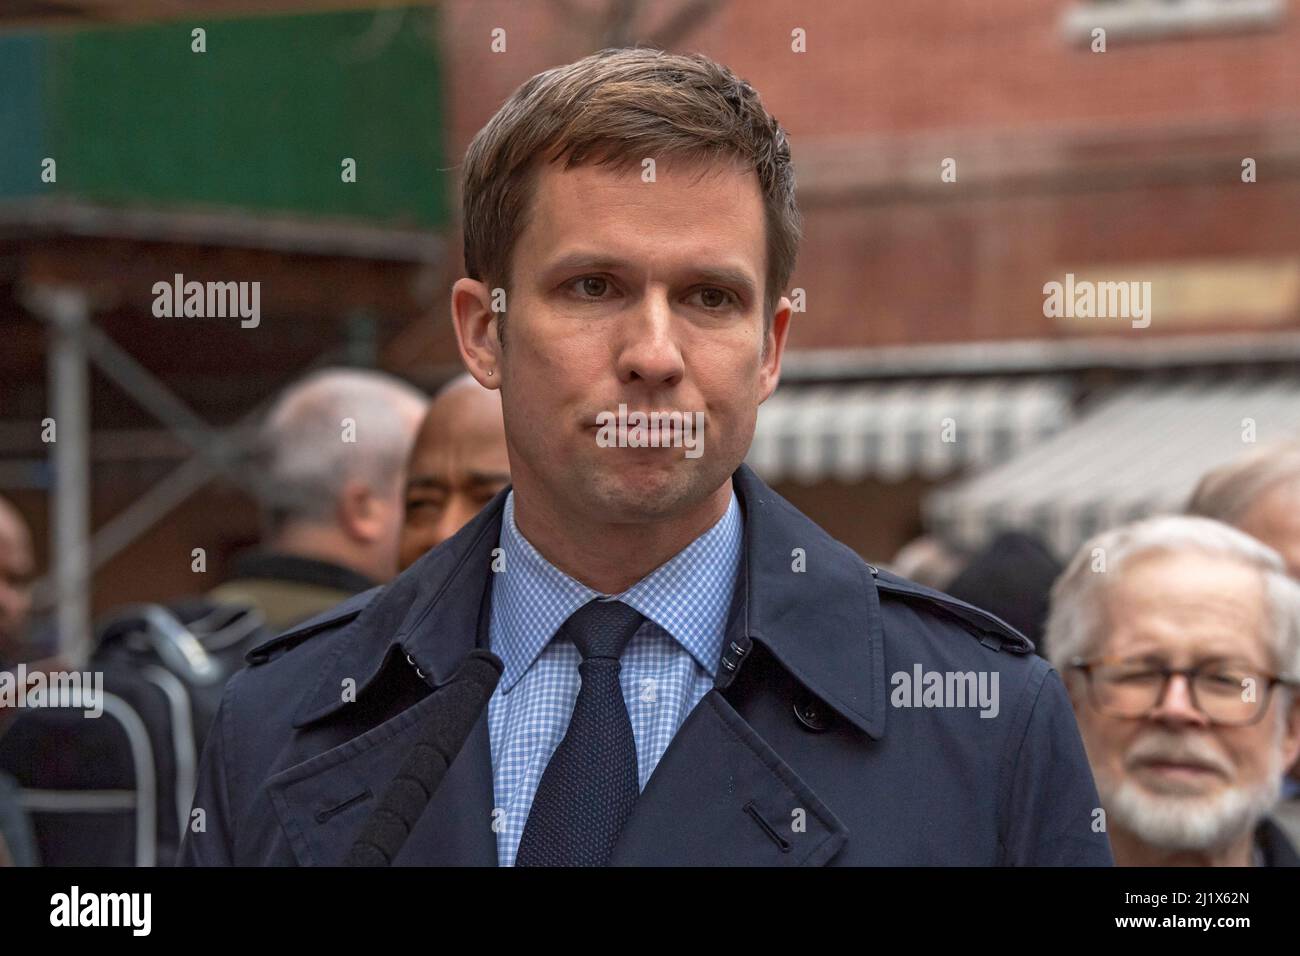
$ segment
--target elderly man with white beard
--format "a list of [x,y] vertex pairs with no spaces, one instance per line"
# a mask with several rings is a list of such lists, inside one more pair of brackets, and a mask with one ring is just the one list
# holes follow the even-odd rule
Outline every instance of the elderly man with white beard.
[[1300,753],[1300,585],[1288,577],[1278,553],[1238,530],[1208,518],[1166,515],[1106,531],[1085,543],[1053,588],[1046,642],[1051,661],[1065,677],[1096,783],[1116,864],[1129,866],[1222,865],[1296,866],[1300,856],[1267,814],[1279,798],[1284,771]]

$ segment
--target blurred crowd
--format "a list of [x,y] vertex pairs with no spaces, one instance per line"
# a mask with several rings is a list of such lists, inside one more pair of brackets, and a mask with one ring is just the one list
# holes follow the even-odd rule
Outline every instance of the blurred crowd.
[[[373,371],[326,368],[286,388],[264,417],[251,457],[258,476],[262,536],[259,548],[235,557],[229,578],[207,593],[114,610],[98,623],[87,669],[104,672],[105,690],[123,699],[139,716],[154,757],[151,814],[142,806],[141,766],[126,723],[106,729],[58,710],[21,710],[0,704],[0,862],[28,865],[68,863],[171,864],[179,843],[194,786],[194,766],[219,700],[221,685],[257,644],[357,594],[385,583],[459,529],[510,481],[499,396],[465,375],[448,383],[432,400],[397,378]],[[30,533],[20,513],[0,498],[0,669],[53,673],[75,671],[75,662],[45,655],[45,643],[29,634],[33,557]],[[129,807],[107,805],[94,797],[123,783],[135,793]],[[148,853],[139,852],[141,819],[150,814],[151,837]],[[186,705],[179,720],[176,706],[157,707],[161,694],[173,705],[180,694]],[[159,682],[159,665],[178,680]]]
[[[1160,515],[1106,530],[1087,542],[1063,567],[1043,544],[1024,532],[1001,533],[980,554],[958,554],[935,539],[918,539],[894,557],[892,569],[993,612],[1028,635],[1065,681],[1102,802],[1099,816],[1119,865],[1300,865],[1300,533],[1300,446],[1259,448],[1203,477],[1183,514]],[[130,720],[90,731],[59,713],[0,705],[0,864],[134,863],[168,865],[173,861],[193,791],[194,765],[223,684],[255,644],[392,578],[460,529],[510,481],[500,399],[466,375],[449,382],[432,400],[398,379],[371,371],[327,368],[288,387],[265,416],[256,443],[263,534],[259,549],[236,558],[229,578],[208,593],[121,609],[98,624],[87,668],[103,672],[108,692],[132,707],[155,754],[147,810]],[[30,635],[31,590],[35,571],[31,535],[21,513],[0,498],[0,670],[57,673],[73,663],[50,657]],[[124,789],[134,796],[115,804],[107,797]]]

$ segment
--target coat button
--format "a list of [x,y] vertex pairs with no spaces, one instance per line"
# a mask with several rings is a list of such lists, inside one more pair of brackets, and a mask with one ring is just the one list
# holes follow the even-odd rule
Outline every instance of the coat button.
[[794,714],[801,724],[808,729],[815,732],[821,732],[827,730],[827,721],[823,704],[817,699],[813,697],[808,697],[798,701],[794,705]]

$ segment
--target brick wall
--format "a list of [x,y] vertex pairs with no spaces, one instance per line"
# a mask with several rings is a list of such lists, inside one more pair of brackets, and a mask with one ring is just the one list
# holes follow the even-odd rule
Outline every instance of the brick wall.
[[[830,347],[1065,335],[1042,315],[1042,284],[1082,265],[1300,255],[1300,228],[1293,213],[1300,190],[1300,24],[1293,16],[1268,31],[1143,42],[1111,41],[1103,54],[1066,39],[1060,24],[1068,0],[933,0],[896,4],[836,0],[805,6],[774,0],[731,0],[684,35],[673,48],[706,52],[752,81],[791,134],[807,228],[793,285],[807,289],[809,308],[792,331],[792,347]],[[535,72],[599,49],[601,22],[596,15],[562,15],[562,9],[596,11],[601,4],[449,0],[443,16],[451,154],[459,159],[472,135],[516,86]],[[652,36],[681,3],[661,3],[636,21],[635,36]],[[1242,184],[1240,162],[1246,155],[1259,160],[1259,182]],[[939,182],[939,162],[947,156],[957,159],[957,183]],[[806,30],[807,53],[791,53],[791,29]],[[490,51],[490,30],[506,29],[507,52]],[[1238,328],[1237,316],[1195,330]],[[447,362],[445,337],[431,357]]]

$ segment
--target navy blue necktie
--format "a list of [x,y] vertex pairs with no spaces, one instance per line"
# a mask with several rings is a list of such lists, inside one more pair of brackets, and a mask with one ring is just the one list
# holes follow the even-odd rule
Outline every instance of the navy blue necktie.
[[622,602],[596,600],[584,605],[566,621],[557,637],[571,638],[584,659],[579,666],[581,684],[568,728],[542,775],[519,844],[516,860],[518,866],[605,866],[639,793],[635,742],[619,678],[622,651],[643,620],[641,613]]

